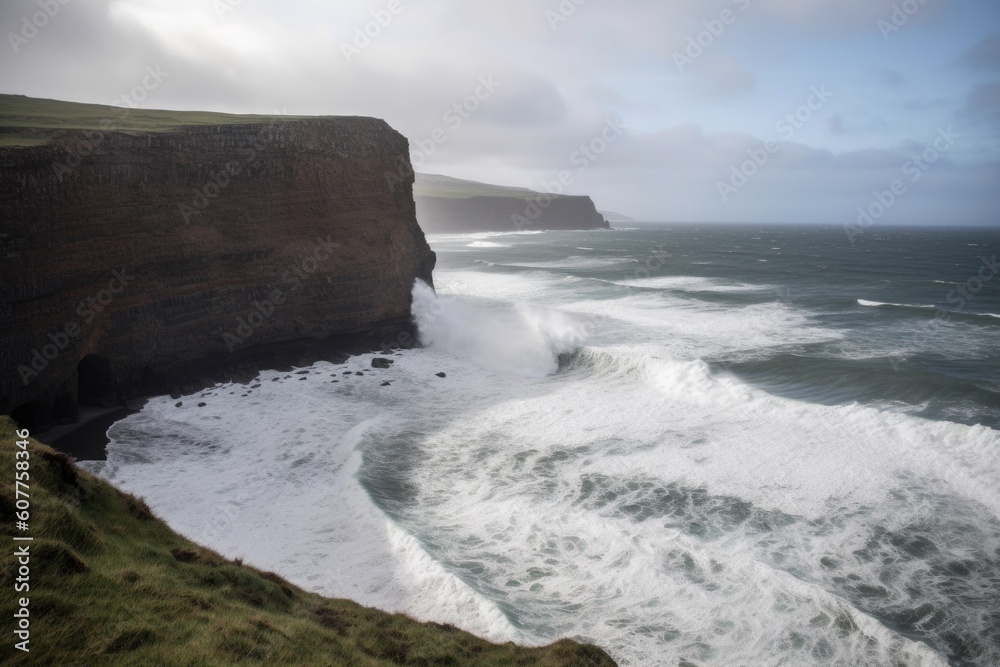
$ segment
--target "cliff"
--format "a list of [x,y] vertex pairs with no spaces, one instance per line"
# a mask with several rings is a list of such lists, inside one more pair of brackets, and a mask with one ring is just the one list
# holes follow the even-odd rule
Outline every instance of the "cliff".
[[417,174],[413,191],[418,219],[423,230],[428,233],[553,230],[577,230],[609,228],[609,224],[597,210],[592,200],[586,196],[548,195],[525,189],[496,186],[437,175]]
[[415,277],[430,281],[435,259],[417,223],[410,181],[388,188],[384,174],[408,158],[408,141],[381,120],[355,117],[294,118],[141,111],[0,95],[0,410],[38,427],[75,420],[78,402],[106,405],[147,393],[166,392],[215,372],[246,365],[282,363],[360,344],[373,347],[410,342],[410,293]]

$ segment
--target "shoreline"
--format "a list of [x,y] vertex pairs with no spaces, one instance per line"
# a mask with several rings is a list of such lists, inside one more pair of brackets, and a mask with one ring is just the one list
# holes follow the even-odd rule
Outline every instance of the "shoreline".
[[106,448],[110,441],[106,432],[114,423],[138,411],[142,406],[129,407],[119,406],[104,408],[89,406],[79,406],[80,417],[77,423],[56,426],[36,436],[36,439],[70,456],[77,462],[106,460]]
[[198,379],[170,392],[162,391],[147,392],[130,397],[129,402],[109,407],[79,405],[79,420],[70,424],[55,425],[36,435],[36,439],[71,457],[77,462],[92,461],[105,461],[107,457],[106,448],[110,441],[106,432],[116,422],[140,411],[148,398],[167,396],[181,401],[215,385],[231,382],[248,384],[263,371],[290,372],[296,368],[309,366],[319,361],[340,365],[345,364],[353,357],[369,354],[388,353],[420,346],[415,337],[407,338],[411,345],[395,344],[391,345],[373,344],[373,340],[353,339],[349,336],[334,348],[304,350],[298,345],[289,345],[283,351],[272,345],[270,363],[261,358],[257,364],[243,360],[239,364],[223,365],[211,374],[204,374]]

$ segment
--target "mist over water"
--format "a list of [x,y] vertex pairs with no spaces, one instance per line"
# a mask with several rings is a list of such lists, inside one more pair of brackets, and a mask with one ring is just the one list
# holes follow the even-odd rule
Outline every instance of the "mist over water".
[[184,534],[320,592],[463,627],[495,640],[542,644],[567,635],[603,646],[623,665],[995,665],[1000,657],[1000,276],[969,292],[969,281],[1000,244],[1000,234],[982,230],[872,231],[863,246],[850,246],[839,228],[666,226],[616,231],[431,236],[439,261],[434,290],[415,284],[413,314],[426,349],[401,352],[391,370],[369,370],[369,357],[351,359],[347,367],[318,363],[305,375],[264,372],[257,390],[223,385],[205,392],[206,408],[176,408],[164,397],[113,427],[107,463],[89,465],[122,487],[146,497],[153,509]]
[[417,280],[413,290],[412,314],[418,329],[420,343],[458,357],[465,357],[488,369],[511,372],[526,376],[542,377],[556,372],[558,355],[577,350],[586,338],[586,323],[580,318],[554,309],[540,307],[525,303],[514,303],[508,308],[476,308],[457,300],[441,298],[423,281]]

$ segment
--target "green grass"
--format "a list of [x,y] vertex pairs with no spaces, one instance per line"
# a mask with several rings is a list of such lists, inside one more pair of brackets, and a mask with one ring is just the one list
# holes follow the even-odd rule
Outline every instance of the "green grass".
[[[601,649],[564,640],[543,648],[496,645],[449,626],[429,624],[309,593],[272,574],[229,560],[182,537],[156,518],[142,501],[77,468],[66,456],[33,440],[28,447],[30,466],[31,537],[30,654],[14,650],[12,602],[4,603],[2,663],[14,665],[109,666],[323,665],[369,666],[412,665],[581,667],[615,665]],[[16,567],[13,556],[15,428],[9,417],[0,417],[0,503],[5,546],[0,557],[0,580],[6,601],[26,594],[12,594]]]
[[34,98],[18,95],[0,94],[0,147],[44,145],[49,142],[60,132],[70,130],[91,130],[133,132],[167,132],[188,125],[204,125],[242,123],[269,123],[278,120],[292,120],[306,117],[303,116],[269,115],[243,115],[192,111],[148,110]]
[[[546,195],[529,189],[487,184],[474,181],[458,179],[441,175],[416,173],[413,190],[414,196],[434,197],[450,199],[456,199],[469,198],[477,196],[500,197],[510,197],[536,200]],[[551,195],[557,199],[561,195]]]

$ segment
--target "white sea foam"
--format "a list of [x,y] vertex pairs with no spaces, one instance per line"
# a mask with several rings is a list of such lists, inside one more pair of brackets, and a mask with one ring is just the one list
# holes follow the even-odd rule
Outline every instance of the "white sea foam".
[[[430,558],[410,535],[380,512],[356,480],[364,446],[386,423],[385,407],[378,407],[380,378],[341,375],[343,367],[320,363],[306,377],[266,371],[260,375],[261,388],[242,399],[245,386],[221,385],[200,398],[208,406],[198,409],[191,399],[179,410],[166,398],[152,399],[142,411],[112,426],[107,462],[85,464],[121,487],[142,494],[175,529],[230,557],[240,557],[260,568],[281,572],[292,582],[328,596],[350,598],[371,606],[453,624],[496,641],[531,641],[508,622],[496,606]],[[354,372],[366,366],[352,364]]]
[[696,291],[712,292],[721,285],[707,279],[691,277],[653,278],[653,285],[675,285],[679,289],[635,295],[619,288],[619,298],[607,298],[609,286],[619,286],[617,282],[582,279],[541,271],[511,275],[488,274],[475,271],[441,271],[435,277],[438,293],[447,298],[460,297],[465,305],[491,309],[509,309],[513,303],[535,303],[580,316],[584,334],[597,345],[626,339],[635,344],[650,344],[657,350],[651,353],[687,359],[715,356],[731,351],[767,350],[776,340],[788,344],[838,340],[842,335],[837,331],[812,325],[804,313],[778,301],[735,308],[698,300]]
[[641,278],[613,281],[617,284],[625,286],[653,289],[678,290],[682,291],[727,292],[737,293],[744,292],[777,291],[778,287],[774,285],[762,284],[736,283],[713,278],[690,276],[660,276],[656,277]]
[[[857,558],[879,534],[904,535],[912,524],[939,521],[926,531],[946,554],[1000,548],[987,528],[1000,514],[1000,432],[855,405],[825,406],[778,398],[711,370],[702,359],[711,354],[839,338],[784,302],[725,308],[672,292],[631,294],[620,285],[603,284],[604,299],[586,298],[594,284],[545,272],[511,275],[444,271],[436,276],[440,295],[419,284],[414,289],[414,314],[426,349],[403,352],[391,370],[371,371],[367,357],[349,361],[350,377],[345,368],[320,362],[305,376],[268,372],[245,399],[243,387],[221,386],[179,408],[162,398],[112,428],[108,462],[99,471],[126,489],[145,496],[155,511],[183,533],[324,593],[455,625],[495,639],[540,643],[569,635],[601,644],[625,667],[675,666],[682,660],[704,665],[946,665],[933,648],[895,633],[850,599],[851,575],[889,601],[904,600],[911,580],[935,608],[948,609],[947,589],[923,579],[927,564],[895,555]],[[975,631],[979,619],[957,619]]]
[[547,232],[540,230],[533,230],[531,231],[497,231],[485,232],[463,233],[441,233],[427,234],[427,238],[432,244],[436,245],[442,242],[450,242],[465,239],[487,239],[496,237],[515,236],[531,236],[544,234]]
[[909,304],[889,303],[873,301],[862,299],[857,299],[857,303],[862,306],[869,307],[885,307],[908,308],[933,309],[937,307],[933,305],[917,305]]
[[611,257],[596,257],[570,256],[563,258],[552,260],[532,262],[508,262],[507,266],[535,269],[596,269],[635,264],[636,260],[630,257],[615,258]]
[[586,335],[585,323],[572,315],[553,309],[521,303],[504,312],[478,310],[455,301],[438,297],[432,289],[420,280],[413,289],[413,314],[422,344],[473,360],[482,366],[494,370],[514,372],[518,374],[543,376],[556,371],[558,355],[576,350],[584,342]]

